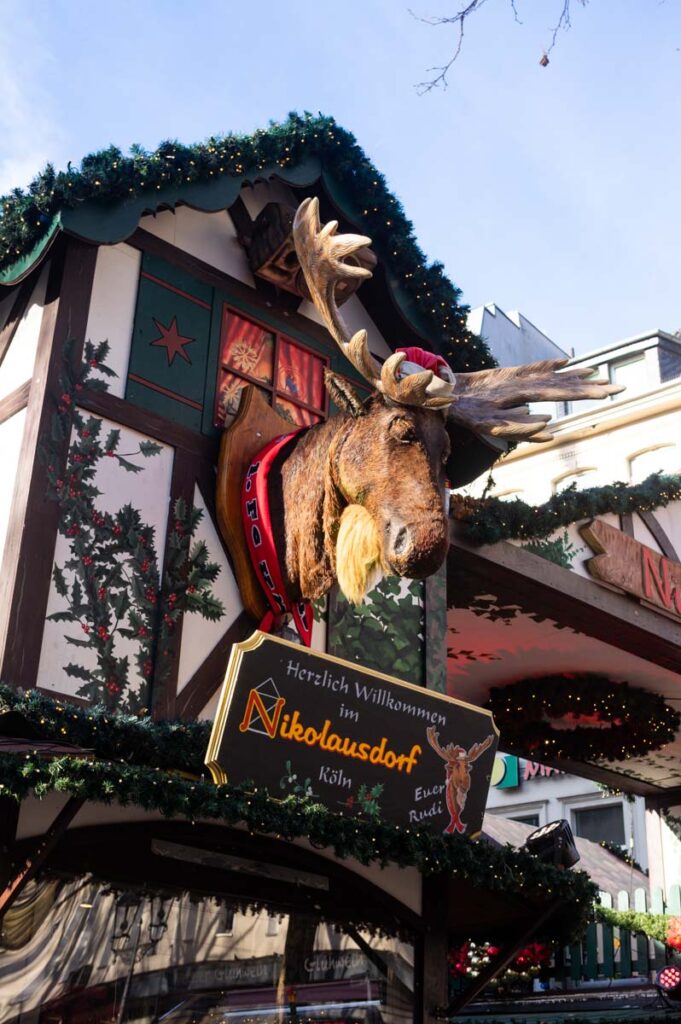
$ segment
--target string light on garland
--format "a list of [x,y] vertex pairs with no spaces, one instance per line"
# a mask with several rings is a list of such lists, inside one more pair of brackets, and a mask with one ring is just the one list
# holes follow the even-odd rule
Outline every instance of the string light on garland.
[[575,483],[541,505],[529,505],[520,499],[506,500],[497,498],[473,499],[456,495],[452,496],[451,515],[462,524],[466,538],[476,544],[496,543],[508,539],[526,540],[547,538],[559,529],[578,521],[610,513],[623,515],[651,511],[681,499],[681,475],[665,475],[654,472],[640,484],[634,485],[617,482],[609,485],[578,490]]
[[[444,274],[439,263],[429,265],[415,238],[413,227],[397,199],[390,193],[385,180],[349,132],[339,127],[331,117],[291,113],[286,120],[244,136],[230,135],[189,146],[166,140],[152,154],[135,145],[127,156],[114,146],[85,157],[78,168],[68,165],[66,172],[57,172],[51,164],[25,190],[19,189],[0,199],[0,271],[12,266],[18,256],[26,255],[44,238],[60,212],[91,202],[111,206],[114,202],[148,196],[149,210],[162,200],[164,207],[180,201],[188,178],[194,183],[210,181],[221,175],[249,180],[267,168],[293,166],[317,156],[325,174],[340,185],[360,220],[366,215],[365,230],[371,235],[378,258],[386,261],[391,277],[404,282],[403,288],[433,348],[441,354],[457,346],[451,361],[454,370],[487,368],[496,365],[486,345],[468,331],[465,320],[468,308],[460,303],[461,292]],[[447,312],[455,316],[455,331],[450,322]]]
[[675,738],[681,719],[679,712],[667,705],[661,696],[631,686],[625,682],[615,682],[601,675],[583,673],[525,679],[491,691],[486,706],[490,709],[501,732],[501,742],[505,747],[521,754],[531,755],[534,760],[562,758],[583,761],[624,761],[661,748]]
[[211,725],[207,722],[159,722],[111,713],[102,708],[77,708],[35,692],[20,695],[2,686],[0,696],[5,711],[14,712],[13,726],[20,715],[44,739],[59,738],[93,749],[94,759],[66,758],[47,759],[32,751],[24,756],[0,754],[0,792],[19,801],[34,791],[39,797],[53,790],[96,802],[130,804],[171,817],[181,817],[188,820],[213,819],[228,825],[245,824],[249,831],[279,836],[286,840],[304,836],[320,848],[332,848],[339,858],[355,857],[359,862],[414,866],[423,873],[454,872],[475,887],[521,894],[528,898],[556,895],[567,902],[565,918],[558,926],[567,934],[578,935],[587,921],[597,889],[583,872],[562,872],[524,852],[458,836],[450,836],[337,814],[310,799],[293,795],[274,800],[264,789],[213,784],[202,777],[186,778],[183,773],[200,774]]

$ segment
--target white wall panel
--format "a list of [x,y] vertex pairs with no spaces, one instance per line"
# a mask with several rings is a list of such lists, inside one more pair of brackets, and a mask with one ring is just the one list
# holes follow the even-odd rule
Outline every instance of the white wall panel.
[[95,344],[108,339],[110,352],[106,360],[107,365],[118,375],[114,378],[109,378],[93,369],[92,376],[107,380],[109,392],[118,397],[124,397],[139,279],[141,252],[125,243],[112,246],[99,246],[85,338]]

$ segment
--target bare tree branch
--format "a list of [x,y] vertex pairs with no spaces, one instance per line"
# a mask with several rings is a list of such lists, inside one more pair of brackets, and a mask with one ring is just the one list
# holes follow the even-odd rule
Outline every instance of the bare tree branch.
[[439,72],[434,79],[418,83],[416,87],[418,94],[422,95],[438,87],[447,88],[447,73],[460,54],[463,42],[465,22],[469,16],[485,4],[488,0],[473,0],[456,14],[448,17],[427,18],[419,16],[410,10],[409,13],[419,21],[433,26],[448,25],[457,25],[459,34],[456,48],[451,58],[444,66],[425,69],[429,72]]
[[[484,5],[488,0],[472,0],[456,13],[449,16],[435,17],[425,17],[417,15],[410,8],[409,13],[417,20],[432,26],[452,25],[459,31],[453,55],[444,65],[428,68],[427,71],[436,73],[434,77],[419,83],[415,86],[420,96],[436,88],[446,89],[448,85],[447,76],[462,50],[465,28],[467,19]],[[558,20],[552,30],[551,40],[540,61],[545,68],[549,63],[548,54],[554,49],[560,31],[569,31],[571,24],[571,4],[573,0],[561,0],[562,6]],[[518,0],[508,0],[516,23],[523,24],[519,16]],[[584,6],[590,1],[588,0],[574,0]]]

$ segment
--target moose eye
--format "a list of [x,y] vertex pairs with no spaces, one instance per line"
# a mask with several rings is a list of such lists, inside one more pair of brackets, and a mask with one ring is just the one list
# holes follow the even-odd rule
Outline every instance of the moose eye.
[[415,441],[417,437],[415,428],[411,421],[403,417],[396,417],[390,422],[389,431],[392,437],[402,443],[411,443]]

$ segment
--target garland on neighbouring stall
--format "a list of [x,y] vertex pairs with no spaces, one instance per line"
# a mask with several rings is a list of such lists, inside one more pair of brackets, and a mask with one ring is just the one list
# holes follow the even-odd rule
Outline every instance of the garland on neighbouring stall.
[[544,539],[559,529],[580,520],[610,513],[619,514],[630,514],[650,511],[681,499],[681,475],[668,475],[653,473],[640,484],[631,485],[620,482],[578,491],[574,484],[540,505],[530,505],[519,499],[509,500],[494,498],[479,500],[452,495],[451,515],[462,524],[467,539],[474,543],[485,544],[510,539]]
[[226,176],[253,180],[265,168],[291,168],[315,156],[342,187],[353,206],[360,227],[371,235],[378,256],[389,266],[391,275],[414,303],[428,327],[431,344],[457,370],[475,370],[496,365],[485,343],[466,329],[467,306],[460,304],[461,291],[446,277],[441,263],[428,264],[399,201],[388,189],[386,181],[349,132],[338,125],[332,117],[293,113],[282,123],[271,122],[268,128],[249,135],[230,135],[209,138],[204,144],[183,145],[175,141],[165,141],[152,153],[134,145],[127,156],[114,146],[83,158],[79,169],[69,164],[66,171],[57,173],[51,164],[25,190],[17,189],[0,200],[0,271],[27,253],[45,236],[58,212],[89,202],[108,204],[148,195],[150,210],[156,207],[158,191],[176,187],[180,199],[182,188]]
[[513,891],[548,899],[562,899],[567,903],[562,925],[573,935],[580,934],[588,920],[597,888],[583,872],[563,872],[526,853],[460,837],[446,836],[371,820],[367,821],[337,815],[311,800],[295,796],[274,800],[264,790],[214,784],[201,780],[187,780],[154,768],[78,758],[45,759],[36,754],[20,755],[0,755],[0,794],[20,801],[33,792],[40,797],[53,790],[90,801],[133,805],[171,817],[180,816],[189,820],[215,819],[230,825],[244,823],[250,830],[290,840],[303,836],[319,846],[332,848],[339,858],[354,857],[365,864],[371,861],[417,867],[422,873],[449,872],[490,891]]
[[500,730],[504,748],[532,754],[535,760],[563,758],[574,760],[621,761],[658,749],[674,739],[681,720],[679,712],[667,705],[661,696],[631,686],[624,682],[614,682],[601,675],[582,673],[549,676],[522,680],[502,688],[493,688],[486,705],[493,713]]
[[595,908],[595,917],[597,921],[635,933],[644,934],[649,938],[662,943],[677,951],[681,951],[681,917],[633,910],[616,910],[598,904]]

